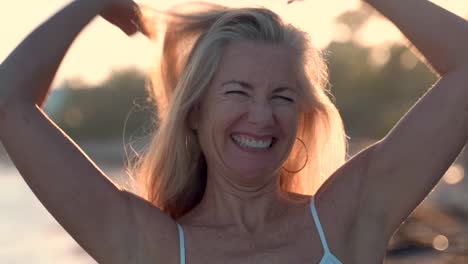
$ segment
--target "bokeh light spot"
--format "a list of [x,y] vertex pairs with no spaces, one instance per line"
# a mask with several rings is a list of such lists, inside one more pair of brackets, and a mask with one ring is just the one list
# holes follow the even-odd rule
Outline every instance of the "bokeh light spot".
[[443,178],[443,179],[447,184],[454,185],[460,183],[464,178],[464,170],[463,166],[457,165],[453,165],[448,169]]
[[443,251],[447,249],[449,245],[449,242],[446,236],[442,235],[437,235],[433,240],[433,245],[434,249],[441,251]]
[[70,107],[72,108],[66,110],[64,114],[64,121],[71,127],[75,128],[80,127],[81,124],[83,120],[83,115],[80,109],[74,107]]
[[407,70],[411,70],[414,68],[415,68],[419,61],[419,59],[408,49],[400,55],[400,63],[403,68]]

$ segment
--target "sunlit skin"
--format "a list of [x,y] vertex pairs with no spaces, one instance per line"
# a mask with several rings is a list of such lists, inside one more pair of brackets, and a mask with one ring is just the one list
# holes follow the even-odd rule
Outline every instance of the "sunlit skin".
[[[79,32],[98,14],[130,35],[138,30],[131,21],[138,19],[132,0],[75,0],[42,24],[17,47],[0,66],[0,141],[25,181],[40,201],[68,233],[99,263],[178,263],[182,256],[177,223],[184,227],[187,257],[190,263],[319,263],[327,244],[331,252],[344,263],[382,263],[391,237],[400,224],[427,196],[460,153],[468,139],[467,89],[468,77],[468,26],[465,19],[457,17],[426,0],[366,0],[369,4],[395,24],[439,75],[440,79],[402,118],[385,137],[352,157],[332,174],[313,196],[327,242],[322,244],[308,207],[311,197],[282,194],[278,188],[279,169],[293,145],[300,115],[296,77],[298,61],[293,49],[285,46],[236,41],[227,47],[217,73],[198,109],[194,109],[190,124],[197,134],[208,163],[208,184],[202,201],[181,219],[174,219],[147,200],[119,188],[84,153],[41,109],[60,62]],[[263,138],[276,137],[272,149],[252,152],[237,146],[231,136],[241,134]]]
[[[234,42],[227,46],[218,69],[199,108],[192,116],[192,128],[196,130],[202,150],[206,158],[208,167],[208,183],[204,198],[195,211],[209,222],[235,224],[241,232],[253,233],[262,228],[265,220],[285,208],[286,202],[279,191],[279,174],[282,163],[286,160],[295,140],[300,109],[300,99],[297,81],[297,55],[294,49],[284,45],[263,43],[243,40]],[[254,149],[241,146],[232,139],[233,135],[239,137],[267,141],[274,137],[272,145],[266,149]]]

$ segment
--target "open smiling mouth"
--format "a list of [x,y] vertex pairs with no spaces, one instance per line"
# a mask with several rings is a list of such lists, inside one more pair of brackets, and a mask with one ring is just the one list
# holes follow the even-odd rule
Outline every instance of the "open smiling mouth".
[[262,150],[269,149],[276,143],[277,139],[274,137],[264,140],[256,140],[249,137],[240,136],[236,135],[230,135],[231,140],[232,139],[234,143],[243,148],[246,148],[256,150]]

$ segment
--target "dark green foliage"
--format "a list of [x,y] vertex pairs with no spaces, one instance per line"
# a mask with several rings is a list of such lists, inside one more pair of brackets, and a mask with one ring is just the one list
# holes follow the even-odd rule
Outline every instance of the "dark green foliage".
[[360,46],[354,43],[334,43],[328,47],[330,74],[330,80],[336,103],[344,120],[347,131],[350,136],[378,139],[384,136],[392,127],[429,88],[436,81],[436,77],[422,62],[418,62],[411,70],[402,66],[402,55],[406,52],[405,56],[417,60],[404,46],[393,46],[389,48],[389,60],[383,65],[376,66],[370,62],[371,50]]
[[51,115],[52,119],[69,135],[73,138],[78,140],[99,139],[122,138],[124,135],[124,123],[125,125],[125,138],[144,133],[143,129],[149,128],[152,124],[155,114],[155,108],[151,106],[147,100],[148,97],[145,88],[145,78],[144,74],[134,69],[128,69],[113,73],[109,78],[99,85],[91,87],[76,81],[67,81],[64,85],[64,95],[61,104],[62,108]]
[[[370,63],[371,50],[351,42],[344,43],[332,42],[327,49],[327,58],[330,70],[330,81],[336,104],[342,114],[348,134],[352,137],[363,137],[375,139],[382,138],[436,80],[436,78],[423,63],[419,62],[410,70],[403,68],[401,62],[403,53],[408,52],[404,46],[393,46],[389,48],[390,56],[388,60],[384,65],[377,66]],[[147,133],[155,117],[155,109],[150,105],[145,87],[146,76],[140,71],[133,69],[128,69],[115,72],[105,81],[99,85],[90,87],[76,80],[67,81],[64,85],[62,107],[51,115],[55,122],[73,138],[80,139],[93,139],[122,138],[124,131],[124,122],[128,121],[125,127],[125,138],[138,130],[143,134]],[[410,53],[405,56],[415,56]]]

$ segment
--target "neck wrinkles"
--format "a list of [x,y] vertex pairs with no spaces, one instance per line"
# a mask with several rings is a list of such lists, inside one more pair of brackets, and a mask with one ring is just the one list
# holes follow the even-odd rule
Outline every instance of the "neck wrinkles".
[[210,226],[230,226],[236,229],[240,232],[251,235],[260,232],[265,229],[266,225],[284,214],[288,206],[288,201],[285,195],[281,191],[279,187],[279,174],[271,179],[266,184],[250,187],[242,186],[230,178],[220,174],[213,174],[208,171],[207,184],[203,199],[191,212],[197,220],[198,224]]

